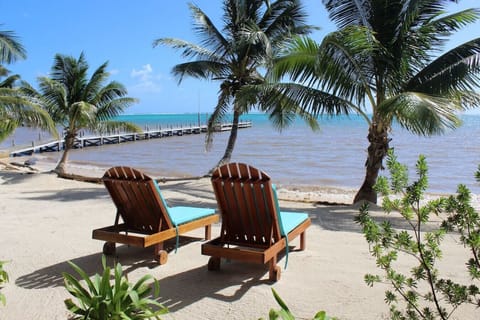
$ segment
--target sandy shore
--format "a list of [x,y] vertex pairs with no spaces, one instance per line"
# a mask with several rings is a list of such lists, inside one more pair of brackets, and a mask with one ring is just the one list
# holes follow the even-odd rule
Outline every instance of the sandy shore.
[[[370,289],[363,281],[364,274],[377,272],[375,262],[368,252],[368,246],[353,218],[358,212],[358,208],[352,205],[327,203],[350,203],[354,190],[312,188],[311,190],[278,190],[282,209],[307,212],[313,222],[307,233],[307,250],[290,252],[288,268],[284,269],[285,258],[281,258],[282,277],[278,283],[269,283],[267,267],[232,262],[223,264],[220,272],[208,272],[206,265],[209,257],[200,255],[202,230],[192,232],[189,238],[183,238],[183,244],[176,253],[170,252],[168,264],[160,266],[151,260],[152,253],[150,249],[145,250],[119,245],[117,256],[132,282],[148,273],[157,278],[160,284],[160,301],[171,310],[163,319],[250,319],[267,318],[269,309],[278,307],[271,293],[271,288],[275,288],[299,319],[309,319],[320,309],[341,319],[388,319],[388,307],[383,303],[386,286],[378,285]],[[102,242],[90,238],[92,229],[112,224],[116,210],[103,185],[60,179],[48,172],[28,174],[23,171],[8,170],[0,165],[0,260],[9,260],[5,267],[10,275],[10,281],[2,290],[7,299],[7,306],[0,306],[0,319],[67,319],[68,314],[62,300],[70,297],[63,285],[62,272],[73,272],[66,261],[73,261],[91,275],[101,271],[101,258]],[[214,196],[208,179],[170,182],[161,185],[165,198],[173,205],[190,205],[215,207]],[[442,247],[445,256],[441,263],[447,276],[460,281],[467,281],[464,265],[466,256],[456,237],[448,234]],[[478,319],[478,309],[463,308],[456,313],[456,319]],[[372,211],[373,215],[383,216],[382,210],[375,206]],[[402,222],[393,214],[396,227],[402,227]],[[219,233],[219,224],[213,227],[213,236]],[[299,245],[297,239],[292,245]]]

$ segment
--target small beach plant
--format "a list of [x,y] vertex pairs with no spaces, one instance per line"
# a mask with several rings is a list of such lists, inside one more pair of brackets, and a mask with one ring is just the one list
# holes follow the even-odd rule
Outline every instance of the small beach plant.
[[[476,308],[480,305],[480,292],[478,286],[478,274],[479,224],[478,215],[470,204],[469,192],[465,186],[459,186],[457,196],[441,197],[431,200],[424,199],[424,194],[428,187],[427,164],[424,156],[420,156],[416,164],[417,180],[409,184],[407,167],[398,162],[393,150],[389,150],[386,163],[391,178],[380,177],[374,187],[383,197],[382,208],[386,213],[397,212],[403,217],[409,230],[395,229],[388,219],[382,222],[375,221],[369,214],[369,205],[366,201],[360,208],[360,213],[355,220],[362,226],[365,237],[370,247],[370,252],[375,259],[378,267],[384,271],[384,276],[369,274],[365,275],[365,281],[370,287],[377,283],[386,283],[394,289],[385,291],[385,301],[389,305],[392,319],[449,319],[461,304],[470,304]],[[454,229],[460,230],[462,242],[472,249],[473,259],[466,258],[472,281],[467,284],[457,283],[451,279],[441,277],[438,262],[442,257],[441,243],[446,233]],[[449,213],[449,218],[443,223],[431,223],[431,216]],[[407,271],[398,267],[398,260],[411,261],[411,268]]]
[[[272,292],[276,301],[280,305],[281,309],[277,310],[271,309],[269,313],[269,320],[279,320],[277,319],[286,320],[296,320],[295,316],[291,312],[286,304],[274,289],[272,288]],[[315,314],[312,320],[339,320],[336,318],[328,316],[325,311],[320,311]],[[263,318],[258,319],[263,320]]]
[[[130,319],[134,320],[141,319],[160,319],[160,315],[167,313],[168,309],[158,302],[154,300],[159,295],[159,288],[158,281],[150,275],[145,275],[134,284],[130,283],[127,278],[123,273],[121,263],[115,264],[113,276],[111,270],[106,264],[106,258],[102,255],[103,275],[95,274],[92,279],[79,267],[73,263],[69,262],[71,266],[81,278],[85,285],[84,285],[72,275],[68,273],[63,273],[65,286],[69,293],[74,296],[77,301],[77,304],[71,299],[66,299],[65,304],[68,310],[74,314],[73,319],[96,320]],[[149,298],[151,294],[152,289],[146,282],[153,279],[153,299]],[[113,277],[113,283],[110,282]]]
[[[4,285],[4,284],[8,282],[9,281],[9,277],[8,274],[3,267],[6,262],[7,261],[0,261],[0,290]],[[4,305],[6,304],[6,299],[4,294],[0,292],[0,303]]]

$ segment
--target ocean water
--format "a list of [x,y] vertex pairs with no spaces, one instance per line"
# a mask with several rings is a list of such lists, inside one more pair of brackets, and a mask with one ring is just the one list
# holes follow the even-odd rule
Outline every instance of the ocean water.
[[[365,173],[364,164],[366,159],[368,143],[366,138],[368,127],[364,119],[356,115],[320,119],[320,130],[314,132],[300,119],[280,132],[273,128],[265,114],[248,114],[241,119],[252,121],[253,127],[239,130],[232,161],[249,163],[267,172],[276,183],[293,186],[302,185],[349,188],[357,189],[363,181]],[[104,166],[123,165],[136,167],[158,177],[186,177],[203,175],[214,166],[223,154],[229,133],[223,132],[214,134],[213,150],[206,152],[204,146],[205,134],[187,135],[87,148],[72,151],[70,160],[87,164]],[[455,193],[458,183],[466,184],[474,193],[480,193],[480,185],[474,180],[474,174],[480,162],[480,142],[477,138],[480,134],[480,115],[463,115],[463,126],[442,136],[426,137],[419,137],[395,126],[390,135],[392,139],[390,146],[394,147],[399,160],[409,167],[411,178],[415,177],[415,164],[420,154],[425,155],[429,166],[429,192],[440,193]],[[169,114],[153,115],[123,115],[119,119],[133,122],[144,128],[173,127],[206,123],[207,114]],[[47,135],[35,129],[19,128],[16,133],[0,144],[0,149],[11,148],[14,142],[17,146],[28,144],[34,139],[36,144],[49,139]],[[57,152],[41,153],[55,161],[61,155]]]

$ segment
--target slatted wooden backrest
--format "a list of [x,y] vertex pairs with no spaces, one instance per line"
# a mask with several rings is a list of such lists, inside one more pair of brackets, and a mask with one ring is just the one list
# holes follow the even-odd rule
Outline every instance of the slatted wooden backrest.
[[281,238],[280,233],[277,215],[270,178],[267,174],[251,166],[240,163],[230,163],[217,168],[212,175],[212,183],[217,202],[222,215],[222,224],[221,237],[222,241],[232,244],[248,245],[262,247],[268,247]]
[[148,176],[137,170],[127,167],[113,167],[106,171],[102,179],[113,201],[117,208],[118,212],[128,229],[148,234],[171,228],[173,227],[164,204],[157,190],[156,182]]

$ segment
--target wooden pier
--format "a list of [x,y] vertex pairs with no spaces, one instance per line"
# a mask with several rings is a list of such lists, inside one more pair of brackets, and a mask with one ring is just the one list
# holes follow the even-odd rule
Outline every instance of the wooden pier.
[[[147,130],[141,133],[126,132],[108,135],[78,137],[75,139],[74,148],[77,149],[96,146],[101,146],[107,144],[115,144],[168,137],[198,134],[207,132],[207,126],[205,125],[195,126],[184,126],[153,130]],[[12,151],[8,154],[12,157],[27,155],[37,153],[59,151],[64,149],[64,140],[62,139],[36,145],[32,141],[32,146]],[[232,127],[231,122],[214,127],[216,132],[230,131]],[[245,128],[249,128],[253,125],[251,121],[239,122],[239,129]]]

